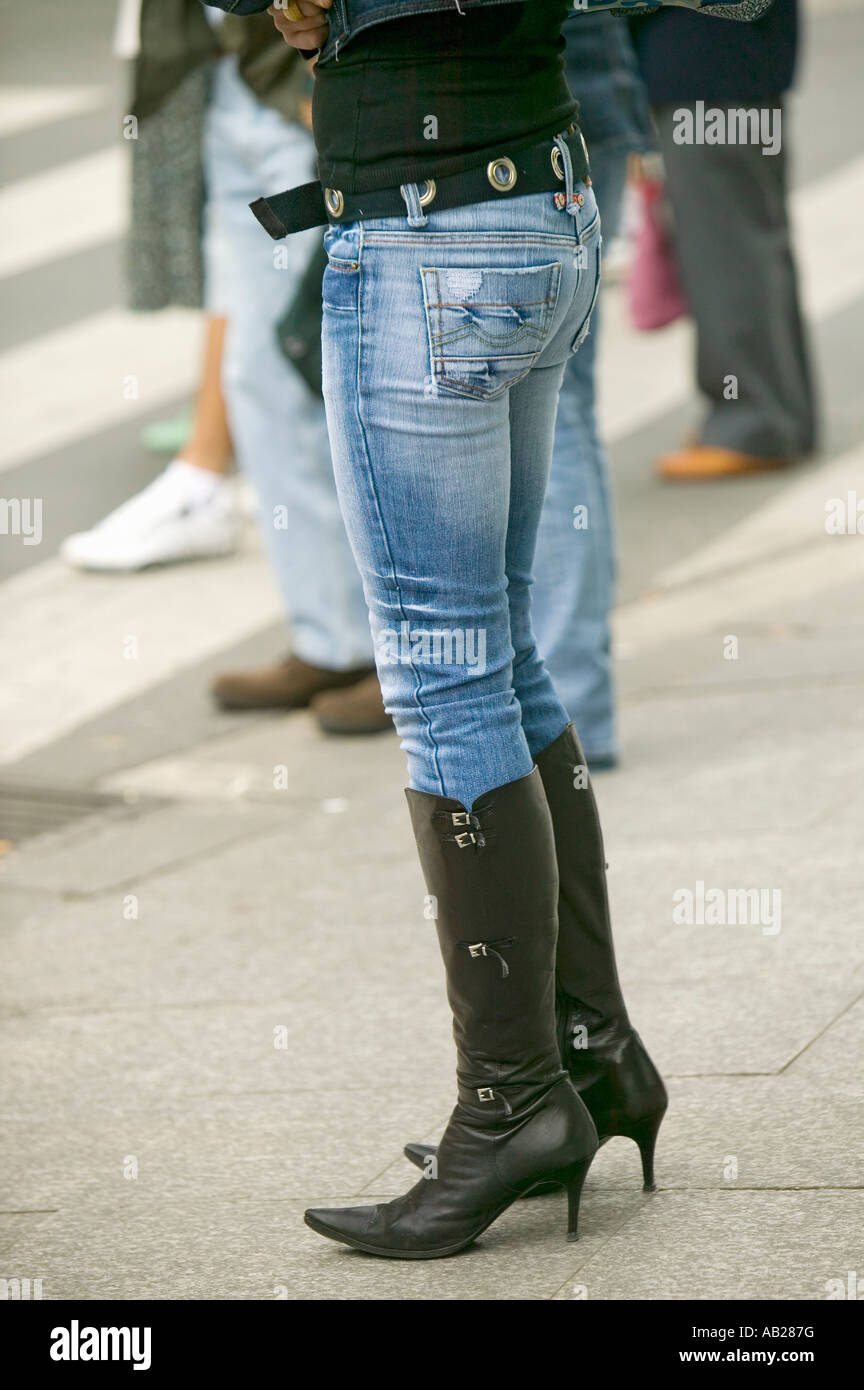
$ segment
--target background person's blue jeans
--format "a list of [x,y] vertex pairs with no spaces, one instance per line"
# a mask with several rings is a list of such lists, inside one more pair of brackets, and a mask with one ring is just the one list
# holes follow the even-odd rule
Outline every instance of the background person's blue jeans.
[[369,604],[381,688],[408,757],[412,788],[455,798],[469,808],[481,793],[530,773],[535,755],[559,736],[569,720],[537,652],[530,612],[530,585],[536,537],[551,459],[557,398],[565,365],[585,331],[597,289],[600,251],[599,215],[592,191],[580,184],[583,205],[573,215],[556,207],[551,192],[439,211],[415,228],[404,218],[372,219],[331,228],[325,234],[329,263],[324,275],[324,391],[334,468],[342,510]]
[[[610,620],[616,573],[616,552],[612,491],[605,448],[598,434],[596,415],[596,347],[602,295],[592,316],[591,330],[579,352],[567,361],[559,399],[552,464],[538,535],[534,573],[533,612],[538,645],[558,693],[576,727],[587,759],[614,759],[617,752],[611,650]],[[627,175],[627,150],[623,145],[591,146],[592,181],[603,224],[603,234],[607,247],[617,232]]]
[[262,194],[299,184],[315,176],[313,136],[259,101],[239,76],[233,55],[215,63],[204,137],[206,193],[204,238],[207,308],[228,318],[223,371],[223,387],[237,462],[254,484],[258,499],[261,531],[291,625],[293,651],[306,662],[330,669],[349,669],[371,662],[371,643],[366,606],[336,497],[323,406],[280,350],[275,328],[295,293],[302,274],[322,234],[319,228],[296,234],[274,246],[250,212],[248,203]]

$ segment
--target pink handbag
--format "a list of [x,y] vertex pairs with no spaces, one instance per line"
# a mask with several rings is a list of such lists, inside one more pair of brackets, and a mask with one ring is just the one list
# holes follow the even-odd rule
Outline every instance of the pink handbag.
[[688,312],[687,305],[673,251],[664,186],[659,179],[643,179],[634,186],[640,202],[640,224],[636,234],[627,285],[628,310],[633,327],[641,331],[651,331],[671,323]]

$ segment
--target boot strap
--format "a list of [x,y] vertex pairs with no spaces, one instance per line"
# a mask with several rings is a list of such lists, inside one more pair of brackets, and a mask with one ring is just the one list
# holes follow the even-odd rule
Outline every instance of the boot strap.
[[486,842],[479,817],[469,811],[437,812],[438,817],[442,818],[454,828],[467,827],[454,834],[445,834],[441,837],[443,841],[454,842],[461,849],[467,848],[472,844],[482,848]]
[[498,948],[504,949],[514,946],[516,942],[516,937],[511,937],[488,941],[481,941],[475,942],[461,941],[457,943],[459,948],[465,950],[471,958],[495,956],[502,966],[502,978],[507,978],[510,973],[509,965]]

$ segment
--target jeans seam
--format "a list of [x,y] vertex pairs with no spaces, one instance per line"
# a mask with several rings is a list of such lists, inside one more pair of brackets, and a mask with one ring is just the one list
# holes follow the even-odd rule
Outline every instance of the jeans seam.
[[[407,245],[422,245],[432,249],[437,245],[482,246],[556,247],[572,250],[574,235],[563,236],[559,233],[551,233],[547,236],[526,236],[515,231],[511,233],[494,233],[480,228],[475,232],[457,229],[436,232],[432,230],[421,236],[411,236],[401,231],[385,232],[378,229],[369,233],[363,241],[366,247],[388,247]],[[453,237],[451,244],[442,240],[446,237]]]
[[[371,452],[362,412],[363,396],[361,386],[362,335],[362,298],[363,288],[362,265],[364,240],[362,230],[358,252],[358,271],[357,324],[358,334],[356,372],[356,411],[363,447],[364,465],[368,483],[374,502],[376,515],[402,620],[408,622],[389,537],[383,514],[371,460]],[[439,794],[444,795],[444,781],[439,762],[439,749],[432,732],[431,720],[423,706],[421,696],[422,678],[412,658],[409,662],[415,679],[414,699],[426,729],[439,786]]]

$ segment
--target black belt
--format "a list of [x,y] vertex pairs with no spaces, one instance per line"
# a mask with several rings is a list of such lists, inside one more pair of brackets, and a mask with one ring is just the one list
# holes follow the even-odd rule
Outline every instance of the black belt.
[[[421,208],[425,211],[435,211],[504,197],[542,192],[563,183],[565,177],[560,151],[551,139],[509,156],[496,156],[485,165],[452,175],[418,181]],[[398,187],[357,194],[344,194],[336,188],[324,188],[317,180],[250,203],[252,212],[273,239],[280,239],[292,233],[316,226],[406,214],[407,207]],[[584,139],[578,127],[570,126],[564,136],[571,158],[574,184],[580,181],[590,184],[589,161]]]

